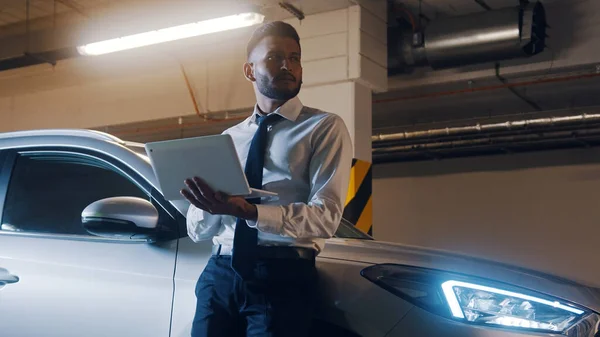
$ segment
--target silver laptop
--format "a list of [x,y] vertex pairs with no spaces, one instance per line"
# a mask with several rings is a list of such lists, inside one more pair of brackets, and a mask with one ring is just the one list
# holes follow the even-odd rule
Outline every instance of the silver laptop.
[[167,200],[181,200],[185,198],[180,194],[180,190],[188,187],[183,182],[188,178],[198,177],[202,179],[216,191],[220,191],[235,196],[241,196],[249,198],[276,196],[276,193],[250,188],[237,154],[234,143],[230,135],[215,135],[200,137],[147,143],[145,147],[162,192]]

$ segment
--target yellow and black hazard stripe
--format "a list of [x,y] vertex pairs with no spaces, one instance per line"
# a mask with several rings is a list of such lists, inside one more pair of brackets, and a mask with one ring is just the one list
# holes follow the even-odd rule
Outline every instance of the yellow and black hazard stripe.
[[345,206],[343,214],[343,218],[365,233],[372,235],[372,167],[371,163],[353,158],[349,187]]

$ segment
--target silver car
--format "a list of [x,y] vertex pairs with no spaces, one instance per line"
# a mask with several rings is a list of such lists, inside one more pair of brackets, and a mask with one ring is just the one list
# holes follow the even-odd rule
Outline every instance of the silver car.
[[[83,130],[46,130],[0,134],[0,337],[133,336],[158,337],[189,336],[195,307],[194,286],[211,253],[211,242],[193,243],[186,235],[184,215],[188,205],[184,202],[169,203],[162,197],[150,164],[141,144],[128,143],[106,134]],[[317,260],[320,279],[320,306],[315,315],[314,336],[484,336],[493,337],[561,335],[583,337],[597,336],[600,307],[600,290],[548,275],[460,255],[376,241],[343,222],[334,238],[329,240]]]

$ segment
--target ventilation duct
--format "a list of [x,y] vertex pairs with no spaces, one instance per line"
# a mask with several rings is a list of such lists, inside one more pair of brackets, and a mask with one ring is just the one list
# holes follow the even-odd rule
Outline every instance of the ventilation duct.
[[[433,21],[421,30],[413,32],[408,32],[400,25],[388,28],[388,60],[390,73],[398,73],[409,72],[417,66],[430,66],[435,69],[446,68],[536,55],[544,50],[546,34],[546,19],[544,7],[539,1],[535,3],[525,3],[520,6],[461,16],[445,18]],[[394,8],[395,4],[390,7]]]

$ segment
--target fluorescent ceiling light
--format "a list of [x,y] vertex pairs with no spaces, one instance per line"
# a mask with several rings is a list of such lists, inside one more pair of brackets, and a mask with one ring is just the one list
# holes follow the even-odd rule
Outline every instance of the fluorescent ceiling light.
[[100,55],[140,47],[187,38],[240,28],[252,26],[263,22],[264,16],[257,13],[250,12],[207,20],[138,34],[92,43],[77,47],[78,52],[82,55]]

